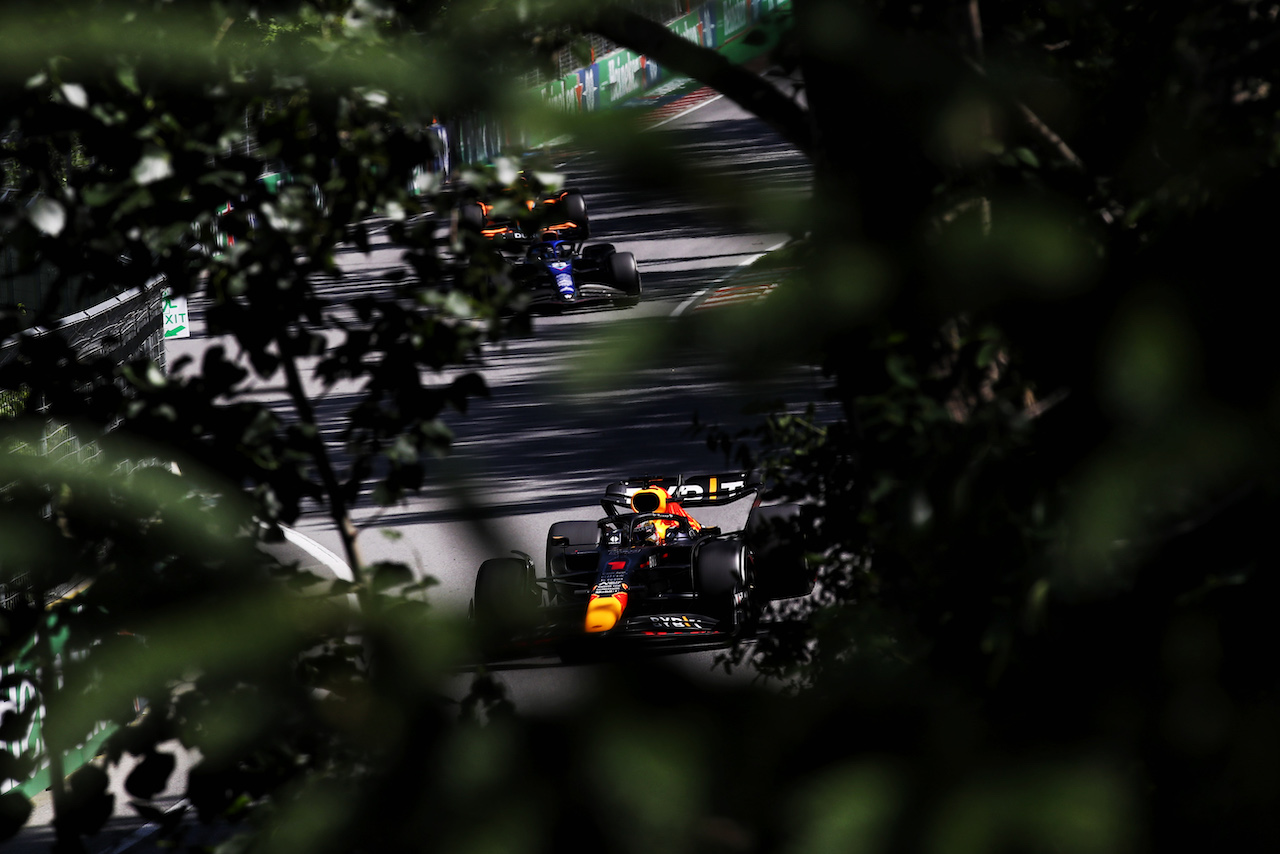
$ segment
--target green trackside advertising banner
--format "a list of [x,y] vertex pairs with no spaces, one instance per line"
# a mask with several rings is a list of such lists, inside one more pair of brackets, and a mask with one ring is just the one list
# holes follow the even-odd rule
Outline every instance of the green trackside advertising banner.
[[673,33],[687,40],[699,45],[703,45],[699,14],[695,12],[686,15],[671,22],[667,26]]
[[647,88],[648,83],[645,72],[646,58],[629,50],[619,50],[608,55],[596,65],[604,70],[601,74],[600,95],[596,108],[606,108],[625,100]]
[[554,108],[568,112],[582,109],[580,103],[581,93],[579,85],[579,72],[574,72],[543,85],[537,90],[543,101]]
[[751,0],[721,0],[716,5],[718,23],[717,46],[724,44],[742,34],[751,27],[754,22]]
[[[544,103],[568,112],[587,112],[617,105],[657,85],[669,76],[651,59],[627,49],[621,49],[612,52],[583,68],[540,86],[535,90]],[[767,22],[776,29],[780,22],[772,19],[789,12],[791,0],[714,0],[665,25],[675,34],[704,47],[721,48],[740,41],[752,29]]]
[[700,43],[704,46],[722,50],[736,41],[758,25],[773,24],[790,10],[790,0],[713,0],[702,5],[688,17],[696,17],[700,31]]
[[[790,24],[791,0],[710,0],[665,25],[675,34],[701,46],[719,50],[733,63],[745,62],[765,54]],[[543,103],[566,112],[586,112],[613,107],[653,91],[665,83],[680,81],[651,58],[620,48],[561,78],[540,85],[531,90]],[[475,163],[489,161],[514,141],[529,149],[542,144],[547,140],[526,138],[517,133],[517,140],[486,126],[483,117],[474,117],[458,127],[458,162]],[[749,44],[744,37],[755,29],[763,33],[764,39]]]
[[[781,30],[789,25],[791,0],[712,0],[665,25],[671,32],[700,46],[722,50],[732,61],[741,62],[765,52]],[[590,65],[538,89],[544,101],[567,111],[588,111],[607,108],[620,104],[657,86],[670,76],[652,59],[624,48],[609,53]],[[747,45],[743,37],[756,28],[765,28],[767,38],[759,45]]]
[[537,88],[537,92],[539,97],[544,103],[562,110],[568,110],[568,105],[564,102],[565,94],[565,83],[564,79],[549,82]]

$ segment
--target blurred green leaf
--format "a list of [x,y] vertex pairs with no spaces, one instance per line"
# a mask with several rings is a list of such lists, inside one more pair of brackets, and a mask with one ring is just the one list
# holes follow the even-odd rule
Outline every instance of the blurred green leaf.
[[1086,762],[1056,764],[1033,765],[975,780],[955,793],[943,806],[930,834],[929,849],[940,852],[987,852],[1014,847],[1030,851],[1079,852],[1115,852],[1132,850],[1134,811],[1127,783],[1109,768]]
[[789,854],[814,854],[836,850],[874,852],[890,850],[894,826],[904,808],[900,774],[889,764],[866,761],[835,766],[809,780],[802,791],[792,795],[790,810],[792,814],[792,842],[786,849]]

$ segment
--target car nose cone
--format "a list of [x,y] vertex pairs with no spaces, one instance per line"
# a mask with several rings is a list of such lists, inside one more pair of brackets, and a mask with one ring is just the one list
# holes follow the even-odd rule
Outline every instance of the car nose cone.
[[620,594],[616,596],[597,596],[589,601],[584,628],[589,633],[597,633],[610,630],[615,626],[625,607],[625,594]]

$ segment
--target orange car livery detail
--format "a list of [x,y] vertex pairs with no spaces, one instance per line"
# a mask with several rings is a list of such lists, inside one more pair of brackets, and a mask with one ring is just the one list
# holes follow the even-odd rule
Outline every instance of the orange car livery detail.
[[584,627],[586,632],[591,633],[607,631],[616,625],[626,607],[629,587],[625,581],[626,561],[609,561],[589,597]]

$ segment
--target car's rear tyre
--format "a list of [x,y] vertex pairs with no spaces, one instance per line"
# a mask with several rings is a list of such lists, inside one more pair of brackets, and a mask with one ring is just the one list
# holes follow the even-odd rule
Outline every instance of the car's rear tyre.
[[576,239],[586,239],[589,235],[589,223],[585,199],[579,190],[568,190],[562,196],[558,206],[559,213],[563,220],[572,223],[581,230]]
[[770,600],[805,596],[812,592],[815,576],[806,559],[804,539],[794,523],[800,512],[800,506],[795,504],[756,507],[748,518],[745,537],[753,556],[753,586],[758,598]]
[[484,561],[477,572],[473,602],[473,617],[489,640],[513,634],[534,625],[539,595],[531,577],[531,570],[526,560],[515,558],[497,558]]
[[641,295],[641,283],[638,268],[633,253],[629,252],[617,252],[609,257],[610,272],[615,286],[627,295],[625,299],[620,300],[621,304],[628,306],[638,305]]
[[458,222],[460,230],[468,231],[478,235],[484,227],[485,217],[483,206],[477,202],[466,202],[458,207]]
[[708,616],[718,619],[722,625],[732,626],[739,622],[737,611],[739,594],[747,588],[747,549],[743,543],[733,540],[712,540],[702,544],[693,554],[693,569],[695,589],[698,597],[698,610]]

